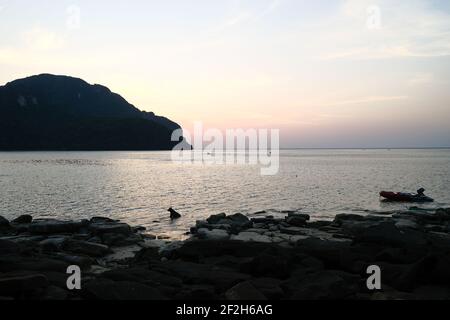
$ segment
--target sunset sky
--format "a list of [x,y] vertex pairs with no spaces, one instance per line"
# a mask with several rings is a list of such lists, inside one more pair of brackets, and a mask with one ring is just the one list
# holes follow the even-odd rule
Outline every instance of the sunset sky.
[[138,108],[166,116],[190,130],[194,121],[203,121],[205,127],[222,128],[276,128],[281,130],[281,147],[395,147],[450,146],[450,1],[446,0],[204,0],[57,1],[0,0],[0,86],[14,79],[42,73],[64,74],[82,78],[90,83],[100,83],[120,94]]

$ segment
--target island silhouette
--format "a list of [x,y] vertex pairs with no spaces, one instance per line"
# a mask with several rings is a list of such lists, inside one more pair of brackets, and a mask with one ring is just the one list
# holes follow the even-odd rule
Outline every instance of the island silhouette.
[[4,151],[15,150],[75,150],[170,150],[180,141],[171,141],[172,131],[181,128],[178,124],[164,117],[158,116],[151,112],[142,111],[131,104],[118,94],[112,92],[106,87],[98,84],[92,85],[81,79],[65,76],[42,74],[22,79],[16,80],[0,87],[0,150]]

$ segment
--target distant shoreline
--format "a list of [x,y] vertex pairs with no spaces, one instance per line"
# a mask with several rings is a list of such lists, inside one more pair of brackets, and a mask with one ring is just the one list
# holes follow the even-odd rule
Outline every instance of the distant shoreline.
[[[318,150],[316,151],[325,150],[358,150],[362,151],[369,150],[450,150],[450,147],[397,147],[393,148],[381,147],[375,147],[373,148],[280,148],[280,151],[287,151]],[[169,152],[173,150],[138,150],[140,149],[132,150],[101,150],[103,149],[95,150],[59,150],[0,150],[0,153],[23,153],[30,152],[28,153],[41,152]],[[240,149],[236,151],[252,151],[245,149]],[[195,149],[191,151],[197,151]],[[185,150],[190,151],[192,150]]]

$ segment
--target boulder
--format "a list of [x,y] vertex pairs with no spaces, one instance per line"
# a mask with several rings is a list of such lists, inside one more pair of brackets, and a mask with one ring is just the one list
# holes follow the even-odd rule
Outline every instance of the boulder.
[[77,222],[69,221],[47,220],[36,220],[29,225],[28,229],[31,234],[39,234],[43,235],[56,234],[71,233],[75,233],[79,231],[83,227],[86,225],[86,221]]
[[240,213],[238,213],[228,216],[228,219],[231,220],[233,225],[242,229],[244,228],[248,228],[252,226],[252,224],[249,218],[246,216]]
[[120,221],[118,220],[114,220],[110,218],[104,217],[93,217],[90,219],[90,223],[110,223],[112,224],[117,223]]
[[249,301],[268,300],[259,290],[255,288],[251,282],[247,281],[238,284],[226,291],[225,296],[227,300],[245,301]]
[[5,218],[1,216],[0,217],[0,228],[3,227],[9,227],[10,225],[9,221]]
[[295,215],[296,216],[290,216],[286,218],[286,222],[290,225],[294,226],[295,227],[302,227],[306,226],[307,222],[307,220],[303,217]]
[[224,213],[220,213],[222,214],[212,215],[207,219],[205,220],[210,224],[216,224],[221,220],[226,218],[226,214]]
[[22,215],[17,218],[13,220],[12,219],[12,223],[19,224],[28,224],[32,223],[33,217],[30,215]]
[[[197,222],[197,229],[204,228],[211,229],[211,225],[216,229],[224,229],[228,231],[233,233],[237,233],[252,226],[252,223],[249,218],[244,215],[240,213],[235,214],[227,216],[223,214],[213,215],[208,218],[206,222],[209,226],[205,225],[205,222]],[[217,227],[221,225],[223,227]]]

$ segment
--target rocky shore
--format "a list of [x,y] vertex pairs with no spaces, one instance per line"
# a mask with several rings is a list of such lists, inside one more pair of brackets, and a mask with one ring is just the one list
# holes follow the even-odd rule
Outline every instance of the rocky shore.
[[[292,212],[284,218],[260,215],[250,218],[241,214],[229,215],[213,215],[205,221],[198,221],[191,231],[189,240],[183,241],[168,241],[146,234],[144,228],[131,226],[111,219],[99,217],[81,221],[35,220],[30,216],[21,216],[11,222],[0,216],[0,300],[28,299],[43,300],[77,300],[81,299],[120,300],[200,300],[223,299],[231,300],[328,299],[378,300],[383,299],[450,299],[450,209],[440,209],[434,212],[413,208],[411,210],[390,215],[367,215],[341,214],[332,221],[311,221],[308,215]],[[370,291],[367,287],[367,267],[375,264],[381,268],[382,290]],[[74,265],[81,267],[81,290],[69,290],[67,286],[67,268]]]

